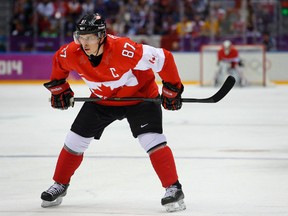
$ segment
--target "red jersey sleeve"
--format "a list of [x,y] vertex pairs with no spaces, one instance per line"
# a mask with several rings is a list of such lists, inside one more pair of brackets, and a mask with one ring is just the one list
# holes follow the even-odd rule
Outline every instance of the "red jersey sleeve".
[[72,43],[64,45],[54,54],[52,64],[52,72],[50,78],[52,80],[66,79],[68,76],[70,71],[74,70],[73,69],[68,62],[73,62],[72,55],[69,54],[72,52],[73,52],[73,50],[78,48],[80,47],[73,42]]
[[166,50],[165,49],[152,47],[148,45],[143,45],[143,54],[140,60],[136,66],[135,69],[142,70],[146,70],[150,69],[154,72],[158,73],[161,79],[174,85],[178,87],[182,86],[181,85],[181,81],[174,59],[172,53]]
[[160,77],[166,82],[168,82],[178,87],[179,89],[181,86],[181,81],[176,64],[173,57],[172,53],[164,49],[163,49],[165,57],[165,60],[163,68],[159,74]]

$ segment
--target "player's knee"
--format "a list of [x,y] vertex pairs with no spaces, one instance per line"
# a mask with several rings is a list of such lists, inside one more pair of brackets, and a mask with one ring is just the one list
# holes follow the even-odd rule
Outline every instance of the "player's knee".
[[157,133],[143,133],[145,134],[140,134],[138,137],[139,142],[146,152],[149,153],[154,150],[166,144],[166,139],[165,135]]
[[65,142],[65,146],[69,148],[68,149],[75,153],[84,153],[85,151],[88,147],[91,141],[92,139],[93,141],[93,137],[88,137],[90,138],[83,137],[71,131],[70,130],[66,137]]

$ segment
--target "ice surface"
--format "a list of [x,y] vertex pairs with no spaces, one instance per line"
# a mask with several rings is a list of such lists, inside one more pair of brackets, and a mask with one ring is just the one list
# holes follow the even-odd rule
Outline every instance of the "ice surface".
[[[151,215],[228,216],[288,216],[288,86],[244,88],[234,88],[223,100],[216,104],[207,104],[185,103],[180,111],[164,111],[164,131],[175,156],[179,178],[186,196],[185,202],[187,207],[186,211],[167,214],[159,202],[165,192],[152,168],[148,156],[132,136],[126,120],[116,122],[107,128],[100,141],[93,141],[86,152],[84,161],[73,177],[68,193],[60,207],[45,209],[41,208],[40,194],[52,184],[52,177],[58,154],[62,147],[67,132],[82,104],[78,102],[74,108],[64,111],[52,109],[48,102],[49,92],[40,85],[0,85],[0,189],[1,193],[0,216],[28,216],[32,215],[63,216],[84,216],[89,215],[98,216]],[[208,97],[215,93],[217,89],[186,85],[184,97]],[[77,96],[88,96],[89,92],[85,85],[71,85]]]

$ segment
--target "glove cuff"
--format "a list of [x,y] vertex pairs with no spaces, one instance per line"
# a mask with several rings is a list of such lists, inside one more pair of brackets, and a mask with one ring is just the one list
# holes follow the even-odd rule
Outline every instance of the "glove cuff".
[[70,86],[66,81],[64,84],[57,86],[49,88],[49,90],[53,95],[57,95],[60,94],[71,87]]
[[65,79],[61,79],[63,80],[53,80],[47,83],[44,83],[44,85],[53,95],[57,95],[60,94],[66,90],[70,88],[70,86],[68,82],[67,83]]
[[168,98],[173,98],[177,97],[178,93],[178,92],[173,91],[167,88],[166,89],[163,85],[162,92],[163,96],[164,96]]
[[184,90],[184,86],[181,84],[180,83],[180,88],[179,88],[175,86],[170,83],[162,81],[163,85],[162,90],[163,97],[164,96],[168,98],[174,98],[178,96],[176,95],[182,94],[183,90]]

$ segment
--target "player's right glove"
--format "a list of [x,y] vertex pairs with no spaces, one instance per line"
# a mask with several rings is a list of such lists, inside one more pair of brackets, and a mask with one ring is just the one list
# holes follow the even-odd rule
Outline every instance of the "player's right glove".
[[74,104],[73,97],[74,97],[74,93],[71,89],[69,83],[64,79],[60,79],[62,80],[53,80],[44,84],[44,85],[51,93],[51,105],[53,108],[60,109],[65,110],[63,109],[68,109],[68,107],[72,106],[73,108]]
[[177,110],[181,109],[182,105],[181,95],[184,89],[184,87],[181,83],[181,87],[179,88],[175,86],[170,83],[162,81],[163,84],[162,89],[162,93],[161,97],[162,101],[162,105],[165,109],[170,110]]

